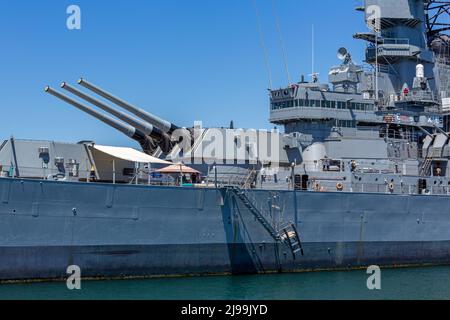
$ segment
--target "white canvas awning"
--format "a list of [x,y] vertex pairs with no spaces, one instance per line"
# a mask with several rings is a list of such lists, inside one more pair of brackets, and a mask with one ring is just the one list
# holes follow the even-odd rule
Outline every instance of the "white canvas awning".
[[171,165],[172,163],[146,154],[142,152],[136,150],[132,148],[122,147],[114,147],[110,146],[94,145],[93,147],[94,149],[109,155],[113,157],[127,161],[138,163],[143,163],[160,164]]

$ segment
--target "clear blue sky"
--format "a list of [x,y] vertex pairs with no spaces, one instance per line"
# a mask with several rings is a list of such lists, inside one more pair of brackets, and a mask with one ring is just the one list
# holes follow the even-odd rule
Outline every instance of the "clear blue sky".
[[[0,2],[0,107],[1,113],[0,138],[7,138],[12,134],[18,138],[47,139],[71,142],[87,139],[106,144],[136,146],[128,138],[77,110],[44,93],[43,89],[47,83],[57,88],[62,80],[74,83],[80,76],[153,113],[182,126],[191,126],[195,120],[202,120],[205,126],[227,126],[232,118],[238,127],[250,128],[272,128],[267,120],[269,113],[267,89],[268,82],[252,0],[113,0],[58,0],[30,1],[19,0]],[[339,63],[336,58],[336,50],[344,45],[352,52],[357,63],[363,60],[364,43],[351,39],[355,32],[366,31],[362,14],[353,10],[361,2],[356,0],[337,1],[333,0],[277,0],[276,4],[292,77],[298,81],[301,74],[311,74],[311,25],[315,25],[316,43],[316,65],[322,81],[326,81],[329,67]],[[272,0],[257,0],[269,53],[274,87],[287,85],[273,14]],[[66,28],[66,8],[71,4],[80,5],[82,12],[82,31],[71,31]]]

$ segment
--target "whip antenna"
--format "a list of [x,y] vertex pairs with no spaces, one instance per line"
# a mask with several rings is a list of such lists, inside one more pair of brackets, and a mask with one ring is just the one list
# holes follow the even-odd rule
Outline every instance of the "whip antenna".
[[292,83],[289,71],[286,52],[282,35],[279,19],[277,12],[276,5],[276,0],[273,0],[272,3],[273,13],[275,20],[277,31],[279,37],[279,41],[282,53],[287,79],[288,80],[288,84],[291,85]]
[[252,2],[255,12],[257,22],[257,26],[259,33],[259,35],[260,45],[263,51],[265,64],[269,82],[269,88],[271,91],[273,87],[272,84],[272,76],[271,72],[269,56],[267,48],[265,44],[265,40],[261,22],[260,15],[257,5],[256,0],[252,0]]

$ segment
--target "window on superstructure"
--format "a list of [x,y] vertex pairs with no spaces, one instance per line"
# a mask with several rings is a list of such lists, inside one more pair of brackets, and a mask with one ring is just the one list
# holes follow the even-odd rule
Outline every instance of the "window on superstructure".
[[336,126],[343,128],[356,128],[356,121],[350,120],[336,120]]

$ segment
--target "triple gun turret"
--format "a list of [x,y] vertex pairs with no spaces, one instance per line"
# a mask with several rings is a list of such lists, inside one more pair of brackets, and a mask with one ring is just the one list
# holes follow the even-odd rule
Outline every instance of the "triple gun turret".
[[47,86],[44,91],[88,114],[121,132],[136,141],[140,144],[144,152],[153,155],[168,154],[172,149],[175,142],[172,141],[170,135],[179,127],[144,110],[134,106],[91,83],[83,79],[79,79],[78,84],[131,113],[132,115],[112,107],[102,101],[83,92],[64,82],[61,84],[61,88],[89,103],[108,113],[108,115],[98,111],[91,107],[77,101],[66,95]]

